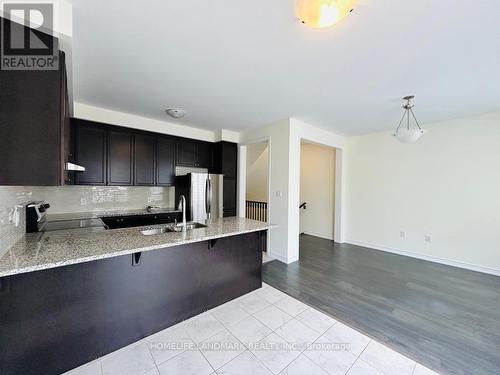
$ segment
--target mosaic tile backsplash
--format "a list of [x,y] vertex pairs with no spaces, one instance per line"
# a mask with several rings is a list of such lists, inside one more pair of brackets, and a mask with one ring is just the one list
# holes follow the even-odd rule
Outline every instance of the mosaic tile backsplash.
[[[81,212],[107,211],[129,209],[140,209],[150,205],[166,208],[175,207],[175,188],[157,187],[79,186],[45,187],[14,187],[0,186],[0,256],[25,233],[25,212],[24,205],[29,202],[43,200],[51,204],[49,214]],[[18,218],[16,226],[16,216]]]

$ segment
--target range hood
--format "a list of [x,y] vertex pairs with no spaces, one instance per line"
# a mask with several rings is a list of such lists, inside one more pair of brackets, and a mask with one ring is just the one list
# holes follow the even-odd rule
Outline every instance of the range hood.
[[65,170],[70,171],[75,171],[82,172],[86,170],[85,167],[69,162],[66,162],[65,165]]

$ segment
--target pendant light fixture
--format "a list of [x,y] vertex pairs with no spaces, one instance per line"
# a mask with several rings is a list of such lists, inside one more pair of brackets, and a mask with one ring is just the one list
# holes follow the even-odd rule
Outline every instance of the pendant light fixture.
[[[395,132],[393,135],[396,139],[402,143],[413,143],[417,141],[425,132],[420,126],[413,111],[414,106],[410,101],[416,97],[412,95],[410,96],[406,96],[402,99],[407,102],[401,107],[405,109],[403,115]],[[410,118],[410,113],[413,120],[413,122]],[[412,125],[412,121],[414,124]]]
[[353,10],[357,0],[296,0],[296,13],[301,22],[313,28],[323,28],[332,26],[347,16]]

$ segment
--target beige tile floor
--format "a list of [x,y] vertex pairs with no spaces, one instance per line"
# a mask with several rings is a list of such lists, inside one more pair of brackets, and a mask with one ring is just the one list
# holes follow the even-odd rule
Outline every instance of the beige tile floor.
[[195,375],[223,374],[228,375],[316,375],[430,375],[435,373],[412,360],[390,349],[359,332],[263,283],[262,288],[169,328],[71,371],[66,375]]

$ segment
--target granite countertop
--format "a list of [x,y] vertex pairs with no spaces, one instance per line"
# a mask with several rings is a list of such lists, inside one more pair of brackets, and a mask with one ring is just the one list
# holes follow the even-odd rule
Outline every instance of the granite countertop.
[[[263,222],[241,218],[231,217],[233,218],[213,219],[207,228],[192,229],[186,232],[169,232],[147,236],[143,235],[140,231],[142,227],[78,233],[67,231],[28,233],[8,250],[0,259],[0,277],[46,269],[141,252],[236,235],[269,229],[274,225]],[[167,225],[154,225],[155,228]]]
[[49,208],[49,212],[47,215],[47,220],[50,221],[73,220],[90,219],[103,217],[118,216],[124,216],[153,214],[157,214],[177,212],[182,212],[175,208],[163,208],[148,210],[145,208],[143,209],[117,210],[107,211],[102,211],[80,212],[73,213],[51,214]]

